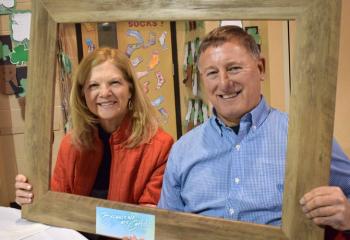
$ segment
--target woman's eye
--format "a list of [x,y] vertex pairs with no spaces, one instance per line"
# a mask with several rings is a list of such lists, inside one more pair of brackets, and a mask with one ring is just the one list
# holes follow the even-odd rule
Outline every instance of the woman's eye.
[[115,81],[111,81],[112,86],[113,85],[117,85],[120,84],[120,81],[114,80]]
[[98,87],[98,84],[94,83],[88,85],[88,89],[94,89]]

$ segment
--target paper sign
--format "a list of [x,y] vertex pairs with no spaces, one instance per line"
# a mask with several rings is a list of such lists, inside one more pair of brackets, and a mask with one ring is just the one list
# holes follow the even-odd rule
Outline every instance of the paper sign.
[[113,237],[120,238],[127,237],[129,238],[134,236],[139,240],[155,240],[155,217],[154,215],[138,213],[120,210],[106,208],[100,207],[96,207],[96,234]]
[[12,36],[14,41],[21,42],[25,40],[29,40],[30,38],[30,30],[31,14],[30,12],[26,12],[24,13],[16,13],[11,15],[11,20]]

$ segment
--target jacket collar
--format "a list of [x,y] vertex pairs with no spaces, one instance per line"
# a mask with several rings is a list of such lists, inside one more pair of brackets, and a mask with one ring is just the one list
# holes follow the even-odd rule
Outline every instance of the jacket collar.
[[117,130],[112,133],[110,139],[110,144],[120,144],[126,141],[130,135],[132,131],[132,119],[129,113],[128,115],[126,115]]

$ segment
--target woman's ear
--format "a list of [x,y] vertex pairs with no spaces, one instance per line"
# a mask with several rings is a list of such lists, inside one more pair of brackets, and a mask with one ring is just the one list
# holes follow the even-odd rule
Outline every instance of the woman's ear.
[[128,109],[131,111],[133,109],[134,105],[131,99],[133,98],[131,96],[128,101]]

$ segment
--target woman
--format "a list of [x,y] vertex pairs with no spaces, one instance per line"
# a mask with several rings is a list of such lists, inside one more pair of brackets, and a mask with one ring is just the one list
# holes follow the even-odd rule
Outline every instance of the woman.
[[[137,83],[128,58],[120,51],[108,48],[102,48],[96,50],[85,58],[78,67],[73,83],[70,100],[73,130],[62,139],[53,175],[51,181],[51,190],[108,199],[116,201],[138,204],[156,205],[159,199],[163,175],[169,151],[173,143],[172,137],[159,128],[155,110]],[[16,178],[16,202],[21,205],[32,202],[32,187],[27,181],[26,177],[19,174]]]

